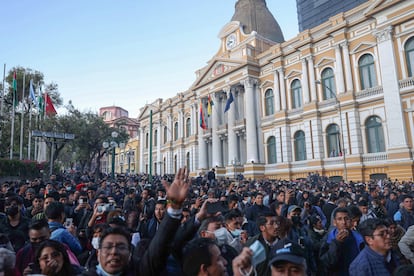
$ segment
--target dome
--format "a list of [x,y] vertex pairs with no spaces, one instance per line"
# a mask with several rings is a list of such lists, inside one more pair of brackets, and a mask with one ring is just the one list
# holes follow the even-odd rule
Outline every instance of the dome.
[[262,36],[275,42],[280,43],[285,41],[283,34],[280,27],[278,23],[274,17],[270,12],[267,7],[265,0],[238,0],[235,5],[235,12],[231,20],[232,21],[239,21],[243,27],[243,31],[247,34],[249,34],[253,31],[255,31]]

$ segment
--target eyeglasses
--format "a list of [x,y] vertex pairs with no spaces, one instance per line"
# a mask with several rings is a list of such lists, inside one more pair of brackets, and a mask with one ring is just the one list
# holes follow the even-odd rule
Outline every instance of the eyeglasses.
[[104,254],[107,254],[111,252],[114,247],[116,252],[122,253],[129,252],[129,247],[127,245],[123,244],[107,244],[102,246],[101,249]]
[[39,258],[39,261],[47,261],[49,258],[50,256],[50,259],[55,259],[60,256],[61,256],[61,253],[56,251],[53,252],[49,255],[51,256],[45,255]]
[[281,223],[278,221],[271,221],[268,223],[266,223],[266,225],[275,226],[280,226]]
[[377,234],[372,234],[372,236],[380,236],[384,238],[388,235],[390,235],[389,231],[388,230],[384,230],[382,231]]

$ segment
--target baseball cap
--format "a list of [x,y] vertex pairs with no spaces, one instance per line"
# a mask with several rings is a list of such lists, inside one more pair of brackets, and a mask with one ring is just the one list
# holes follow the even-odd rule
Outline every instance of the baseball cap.
[[300,207],[296,205],[291,205],[290,207],[289,205],[288,212],[288,213],[292,213],[291,212],[297,209],[301,210],[301,207]]
[[288,239],[283,239],[278,241],[275,246],[271,249],[270,253],[270,257],[269,266],[273,265],[275,262],[284,261],[300,265],[306,265],[305,253],[301,246]]

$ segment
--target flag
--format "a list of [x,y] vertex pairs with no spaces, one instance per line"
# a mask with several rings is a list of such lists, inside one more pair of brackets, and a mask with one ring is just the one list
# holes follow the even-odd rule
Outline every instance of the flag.
[[211,97],[212,96],[208,95],[207,109],[207,113],[209,117],[212,113],[212,107],[214,104],[212,100],[211,101]]
[[231,103],[235,100],[234,99],[231,90],[225,106],[224,113],[228,111],[230,108]]
[[39,95],[37,101],[37,107],[39,111],[41,117],[43,117],[44,113],[44,100],[41,89],[40,87]]
[[199,116],[200,126],[202,129],[206,130],[207,128],[205,121],[203,112],[202,108],[202,104],[200,102],[200,112]]
[[14,71],[13,78],[12,86],[13,90],[13,106],[15,109],[18,105],[17,88],[17,75],[16,71]]
[[45,94],[45,114],[48,116],[52,116],[57,114],[56,110],[50,97],[46,92]]
[[37,102],[33,86],[33,81],[31,78],[30,82],[30,86],[29,88],[30,92],[29,95],[30,99],[34,105],[35,104],[37,107]]

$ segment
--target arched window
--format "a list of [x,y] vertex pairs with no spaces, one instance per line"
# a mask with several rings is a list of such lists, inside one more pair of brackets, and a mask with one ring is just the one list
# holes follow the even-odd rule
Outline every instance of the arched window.
[[154,133],[154,140],[153,138],[154,142],[154,146],[157,146],[158,140],[157,142],[158,134],[158,130],[155,130]]
[[295,156],[295,161],[307,160],[306,159],[306,152],[305,133],[302,131],[297,131],[294,136],[294,140]]
[[172,173],[177,173],[178,169],[178,164],[177,155],[174,155],[174,172]]
[[163,173],[166,174],[167,173],[166,166],[167,166],[166,162],[166,158],[164,156],[163,161]]
[[174,125],[174,139],[175,141],[178,140],[178,135],[179,137],[178,132],[178,122],[175,122]]
[[164,144],[167,142],[168,138],[168,129],[165,125],[163,135]]
[[190,168],[190,163],[191,165],[190,160],[190,154],[191,153],[187,152],[186,157],[186,166],[188,170],[192,170]]
[[149,146],[149,133],[146,133],[146,137],[145,140],[146,138],[145,143],[147,149]]
[[334,73],[332,69],[331,68],[327,68],[322,71],[321,78],[323,93],[323,99],[325,100],[333,98],[335,98],[336,90],[334,75]]
[[367,119],[365,124],[366,130],[367,143],[368,153],[384,152],[385,150],[385,145],[383,129],[381,119],[377,116],[372,116]]
[[268,89],[265,93],[265,116],[268,116],[274,114],[274,98],[273,91],[272,89]]
[[406,43],[404,48],[405,48],[406,61],[408,69],[408,73],[409,77],[413,77],[414,75],[414,37],[411,37]]
[[331,124],[327,127],[326,131],[327,151],[329,157],[343,156],[342,155],[342,149],[340,141],[340,130],[337,124]]
[[275,164],[276,162],[276,140],[274,136],[272,136],[268,138],[267,143],[267,150],[268,160],[268,164]]
[[187,118],[186,123],[186,137],[190,137],[191,133],[191,119],[189,118]]
[[373,56],[369,54],[364,54],[359,60],[358,65],[359,63],[359,68],[361,87],[362,90],[369,88],[371,88],[377,85],[377,81],[376,76],[374,62]]
[[302,92],[301,85],[300,81],[296,79],[291,84],[291,93],[292,105],[292,109],[299,108],[302,106]]

